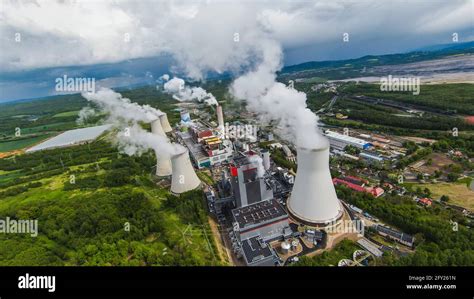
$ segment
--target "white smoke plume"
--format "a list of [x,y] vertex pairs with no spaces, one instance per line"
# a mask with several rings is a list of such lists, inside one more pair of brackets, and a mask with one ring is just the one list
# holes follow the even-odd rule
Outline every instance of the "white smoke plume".
[[181,145],[170,143],[167,137],[156,135],[145,130],[136,122],[150,122],[155,120],[164,113],[148,105],[140,105],[131,101],[127,98],[123,98],[121,94],[109,89],[101,89],[95,93],[84,93],[81,95],[89,101],[96,103],[101,110],[109,114],[109,118],[105,121],[120,129],[113,141],[121,152],[131,155],[140,155],[150,149],[161,155],[170,156],[181,152],[185,150]]
[[81,109],[78,114],[78,118],[76,121],[77,124],[82,125],[87,122],[87,120],[94,116],[96,113],[96,111],[92,108],[88,106],[86,106]]
[[278,129],[283,137],[300,147],[311,148],[319,148],[328,146],[328,141],[321,133],[318,127],[318,117],[307,107],[306,100],[306,94],[288,87],[281,83],[276,81],[276,72],[281,69],[282,53],[281,46],[277,43],[271,40],[267,40],[260,43],[263,59],[256,69],[236,79],[232,84],[230,90],[236,99],[247,100],[247,109],[259,114],[260,119],[264,122],[276,121],[278,124]]
[[[247,109],[258,114],[262,122],[277,122],[280,136],[300,147],[315,148],[327,147],[328,142],[318,129],[318,117],[307,108],[305,93],[288,88],[283,84],[276,81],[277,73],[282,67],[283,53],[281,43],[276,40],[271,28],[268,24],[268,16],[263,13],[251,12],[233,5],[215,3],[204,8],[198,7],[192,17],[183,23],[179,30],[173,31],[176,42],[171,42],[170,51],[187,77],[197,80],[201,80],[209,72],[236,74],[240,76],[231,85],[230,92],[236,99],[247,100]],[[188,100],[192,94],[186,87],[183,80],[177,78],[173,78],[165,84],[165,90],[173,91],[178,100]],[[199,29],[200,34],[194,34]]]
[[163,80],[164,81],[168,81],[170,78],[171,77],[167,74],[163,74],[159,79]]
[[[218,105],[216,98],[210,93],[200,87],[189,87],[185,85],[185,82],[182,78],[175,77],[168,81],[164,84],[164,88],[165,92],[173,95],[173,98],[179,101],[193,101],[204,102],[209,105]],[[163,78],[166,74],[162,76]]]
[[134,123],[132,126],[124,128],[117,133],[115,143],[120,151],[130,156],[135,155],[139,156],[150,149],[154,150],[159,154],[168,157],[185,151],[184,147],[175,143],[170,143],[168,139],[165,137],[153,134],[145,130],[138,124]]
[[123,98],[121,94],[107,88],[101,88],[100,90],[94,93],[89,92],[81,94],[85,99],[98,105],[99,108],[109,114],[109,122],[114,123],[124,121],[132,121],[136,122],[140,121],[148,123],[158,118],[163,112],[148,105],[140,105],[127,98]]
[[[289,88],[276,81],[276,74],[282,67],[283,52],[281,43],[278,39],[268,9],[260,10],[251,9],[238,3],[221,1],[211,2],[196,2],[184,8],[180,5],[170,5],[171,11],[164,7],[154,7],[132,4],[129,8],[132,16],[151,9],[153,13],[163,18],[152,17],[140,20],[152,33],[160,37],[159,41],[164,44],[156,46],[163,52],[168,53],[177,61],[176,69],[192,80],[203,80],[208,73],[227,73],[240,76],[232,84],[230,91],[235,98],[247,101],[249,110],[257,113],[263,122],[275,121],[282,136],[297,146],[311,148],[327,147],[327,141],[321,134],[317,125],[318,118],[307,107],[305,94]],[[164,83],[164,88],[178,100],[183,101],[193,100],[206,101],[211,104],[217,102],[204,89],[186,87],[183,79],[173,78]]]
[[263,177],[265,173],[265,169],[263,164],[263,160],[260,156],[256,155],[249,155],[248,158],[249,162],[257,166],[257,178],[261,178]]

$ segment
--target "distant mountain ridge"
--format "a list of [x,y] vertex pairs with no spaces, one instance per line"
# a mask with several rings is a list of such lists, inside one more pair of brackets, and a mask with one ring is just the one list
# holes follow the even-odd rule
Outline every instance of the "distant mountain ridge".
[[474,53],[474,41],[469,41],[471,42],[458,43],[454,45],[442,44],[444,45],[435,45],[404,53],[395,54],[373,55],[367,55],[359,58],[342,60],[324,61],[312,61],[290,66],[285,66],[279,74],[284,74],[314,69],[327,68],[333,68],[342,67],[349,64],[353,66],[354,69],[372,66],[396,64],[415,62],[427,60],[437,59],[448,56],[459,54]]

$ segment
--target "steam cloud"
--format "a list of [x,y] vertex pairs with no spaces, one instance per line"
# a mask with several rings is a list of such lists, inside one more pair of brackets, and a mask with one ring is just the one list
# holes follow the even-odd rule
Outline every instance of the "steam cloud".
[[96,114],[96,111],[92,108],[88,106],[86,106],[81,109],[78,114],[78,118],[76,121],[77,124],[82,125],[87,122],[88,119],[92,117]]
[[108,113],[110,117],[105,121],[119,128],[119,132],[116,135],[113,141],[121,152],[131,155],[140,155],[152,148],[158,154],[168,157],[174,154],[180,153],[186,150],[181,145],[170,143],[168,138],[151,133],[143,129],[137,122],[150,122],[158,119],[158,117],[164,113],[148,105],[140,105],[122,97],[122,95],[109,89],[101,89],[95,93],[83,93],[82,96],[88,100],[97,104],[101,110]]
[[[229,90],[236,99],[248,101],[247,110],[258,113],[261,122],[276,122],[278,132],[282,137],[300,147],[319,148],[327,146],[328,142],[322,135],[317,125],[319,119],[307,107],[305,93],[291,89],[276,81],[277,73],[282,67],[283,50],[275,35],[274,29],[270,24],[269,15],[261,11],[250,11],[235,3],[211,2],[193,5],[192,10],[180,11],[179,16],[172,17],[172,12],[168,17],[147,19],[146,24],[151,28],[160,28],[160,38],[165,44],[161,51],[171,54],[177,64],[174,69],[183,73],[186,77],[196,80],[202,80],[209,73],[227,73],[237,76]],[[200,87],[187,87],[181,78],[173,78],[164,83],[164,89],[176,99],[182,101],[196,100],[216,104],[215,98]]]
[[[201,9],[197,9],[190,20],[183,23],[179,30],[168,29],[175,35],[179,37],[179,42],[171,42],[169,50],[177,62],[177,67],[185,73],[187,77],[200,81],[209,72],[222,73],[226,72],[237,75],[229,90],[236,99],[247,101],[247,109],[258,114],[261,122],[266,123],[273,122],[277,124],[277,131],[284,138],[299,147],[312,148],[320,148],[328,146],[328,141],[321,133],[318,127],[318,117],[308,109],[306,102],[306,94],[293,89],[288,88],[283,84],[276,81],[277,73],[282,67],[283,54],[282,47],[273,34],[272,27],[268,25],[268,16],[262,13],[252,13],[233,5],[214,3]],[[177,100],[189,100],[201,94],[206,94],[203,90],[193,92],[184,85],[184,81],[178,78],[173,78],[165,84],[165,90],[175,95]],[[238,43],[234,38],[238,32]],[[199,29],[199,34],[194,33]]]
[[[191,101],[195,100],[199,102],[204,102],[209,105],[218,105],[216,98],[210,93],[200,87],[189,87],[185,85],[185,82],[182,78],[175,77],[170,80],[164,84],[164,88],[165,92],[173,95],[173,98],[179,101]],[[170,77],[166,74],[161,77],[165,78],[166,76]]]
[[260,156],[256,155],[252,155],[248,157],[250,163],[257,165],[257,178],[261,178],[263,177],[265,173],[265,169],[263,164],[263,160]]
[[178,144],[170,143],[166,137],[153,134],[145,130],[138,124],[134,123],[133,125],[118,132],[117,137],[115,141],[117,146],[120,151],[125,153],[130,156],[135,155],[139,156],[150,149],[154,149],[159,155],[163,155],[167,157],[185,151],[184,147]]
[[276,72],[280,70],[282,66],[281,62],[283,57],[281,47],[277,42],[270,40],[261,43],[263,59],[256,69],[236,79],[232,84],[230,90],[236,99],[247,100],[249,110],[258,113],[263,122],[277,121],[278,125],[278,129],[283,137],[300,147],[311,148],[319,148],[328,146],[328,142],[319,130],[317,126],[318,118],[306,105],[306,94],[288,87],[281,83],[276,81]]
[[109,121],[112,123],[123,121],[131,121],[138,122],[140,121],[148,123],[158,118],[163,112],[148,105],[140,105],[127,98],[123,98],[121,94],[107,88],[103,88],[95,93],[88,92],[81,94],[85,99],[98,105],[100,109],[109,113]]

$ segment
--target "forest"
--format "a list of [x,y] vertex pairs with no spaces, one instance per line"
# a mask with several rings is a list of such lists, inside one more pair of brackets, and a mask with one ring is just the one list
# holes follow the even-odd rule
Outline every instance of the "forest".
[[[215,245],[209,230],[202,191],[192,191],[179,197],[171,196],[167,190],[157,186],[149,172],[154,164],[154,155],[148,154],[138,157],[130,157],[117,153],[107,142],[100,141],[72,148],[38,152],[0,160],[0,181],[2,192],[0,199],[0,217],[16,219],[38,219],[39,236],[35,238],[23,235],[0,235],[0,265],[218,265],[222,264],[215,254]],[[188,228],[189,235],[184,238],[182,232]]]
[[[468,224],[466,217],[459,212],[436,204],[430,208],[421,207],[409,197],[403,197],[396,195],[388,195],[377,199],[367,193],[358,193],[343,186],[337,186],[336,190],[339,198],[358,207],[388,224],[404,232],[415,236],[415,253],[402,257],[394,256],[390,254],[384,255],[382,259],[378,265],[403,266],[474,266],[474,232],[465,226]],[[454,222],[459,224],[456,231],[453,226]]]
[[[100,265],[226,265],[216,254],[215,241],[210,229],[202,190],[191,191],[178,197],[171,195],[167,187],[158,185],[154,176],[155,154],[150,152],[139,156],[128,156],[120,153],[113,147],[106,134],[91,143],[72,147],[46,150],[0,159],[0,218],[25,219],[38,219],[39,234],[37,238],[20,234],[0,234],[0,265],[26,265],[33,266],[56,265],[81,265],[85,266]],[[79,126],[76,122],[77,112],[88,103],[78,95],[67,95],[31,101],[3,104],[0,114],[1,123],[0,132],[4,134],[3,141],[12,139],[17,142],[21,139],[39,135],[43,136]],[[172,124],[179,119],[179,112],[174,111],[174,100],[169,96],[156,91],[155,87],[144,87],[133,90],[121,90],[122,95],[143,104],[147,103],[168,112],[168,118]],[[20,138],[12,135],[19,125],[25,135]],[[100,115],[90,123],[92,124],[100,120]],[[38,119],[31,120],[31,115]]]

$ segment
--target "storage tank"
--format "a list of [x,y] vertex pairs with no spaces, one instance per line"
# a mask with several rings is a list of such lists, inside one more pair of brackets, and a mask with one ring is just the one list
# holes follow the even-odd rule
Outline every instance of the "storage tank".
[[287,254],[289,251],[291,246],[290,244],[286,242],[282,242],[281,245],[282,252],[283,254]]

